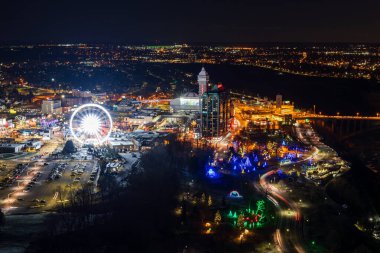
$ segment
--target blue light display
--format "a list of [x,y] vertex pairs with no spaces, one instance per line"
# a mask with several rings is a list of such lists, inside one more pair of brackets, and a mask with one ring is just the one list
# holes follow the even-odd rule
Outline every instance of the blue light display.
[[208,177],[212,178],[216,176],[216,172],[212,169],[211,168],[206,172],[208,173],[206,173]]
[[221,174],[217,172],[217,168],[212,167],[210,166],[206,166],[206,170],[205,174],[207,178],[213,179],[220,178]]

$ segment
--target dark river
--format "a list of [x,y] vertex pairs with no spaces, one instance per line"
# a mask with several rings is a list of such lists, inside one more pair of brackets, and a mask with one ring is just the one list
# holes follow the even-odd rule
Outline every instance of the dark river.
[[[316,111],[324,113],[333,114],[340,111],[340,114],[356,114],[358,111],[360,114],[373,115],[380,111],[380,83],[375,81],[311,77],[286,74],[280,74],[275,71],[255,67],[245,66],[229,65],[204,65],[210,76],[211,82],[222,82],[224,86],[230,89],[245,91],[250,94],[264,96],[274,99],[276,94],[282,94],[284,100],[290,100],[295,102],[296,107],[307,108],[311,108],[316,104]],[[173,65],[184,70],[194,73],[198,73],[201,68],[201,64],[189,64],[187,65]]]

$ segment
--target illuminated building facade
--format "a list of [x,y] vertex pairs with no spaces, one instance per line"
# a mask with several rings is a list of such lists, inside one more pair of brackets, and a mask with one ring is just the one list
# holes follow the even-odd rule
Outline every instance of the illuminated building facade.
[[209,82],[209,76],[204,67],[202,67],[201,71],[198,75],[198,78],[199,92],[198,91],[199,96],[202,96],[205,91],[206,93]]
[[282,95],[278,94],[277,96],[276,94],[276,108],[281,108],[282,106]]
[[44,100],[42,103],[42,109],[41,107],[42,114],[60,114],[62,113],[61,100]]
[[217,137],[221,136],[227,132],[229,127],[229,121],[231,118],[231,110],[232,112],[231,100],[228,92],[226,92],[221,84],[213,86],[213,88],[204,92],[201,97],[201,133],[202,137],[208,138]]
[[193,92],[188,92],[183,95],[179,98],[174,99],[170,102],[170,106],[173,111],[176,112],[182,112],[180,111],[187,112],[199,112],[200,106],[200,100],[198,94],[197,94]]

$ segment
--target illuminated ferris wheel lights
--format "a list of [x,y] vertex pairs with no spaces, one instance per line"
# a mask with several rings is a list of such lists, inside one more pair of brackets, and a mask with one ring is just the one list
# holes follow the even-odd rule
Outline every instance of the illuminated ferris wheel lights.
[[87,134],[95,134],[99,132],[101,128],[101,121],[99,117],[97,115],[93,114],[89,114],[89,115],[83,117],[82,121],[80,126],[83,131]]
[[111,116],[107,110],[103,107],[97,104],[86,104],[79,107],[75,110],[71,116],[70,121],[70,130],[71,134],[75,140],[79,142],[84,144],[86,143],[91,144],[100,145],[106,141],[110,136],[112,130],[113,124]]

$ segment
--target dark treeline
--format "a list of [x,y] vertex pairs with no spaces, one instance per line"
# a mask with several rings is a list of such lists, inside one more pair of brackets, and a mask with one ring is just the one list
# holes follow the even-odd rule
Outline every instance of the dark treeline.
[[46,221],[47,232],[42,235],[41,239],[32,243],[27,252],[113,252],[176,252],[177,248],[174,229],[177,222],[173,211],[177,203],[177,195],[180,185],[180,174],[187,165],[191,155],[190,146],[176,141],[173,136],[168,145],[159,146],[142,155],[140,165],[132,167],[132,171],[126,179],[127,187],[119,187],[115,177],[105,174],[101,178],[99,183],[102,191],[98,194],[92,194],[87,187],[83,187],[79,192],[70,196],[69,203],[50,216]]
[[[380,204],[378,198],[380,191],[380,187],[379,176],[366,167],[366,160],[361,157],[361,153],[366,152],[360,148],[352,145],[355,138],[342,141],[323,128],[315,128],[324,137],[323,141],[336,150],[342,158],[351,164],[349,171],[338,177],[333,178],[325,187],[325,192],[339,207],[339,212],[332,210],[328,210],[327,205],[320,206],[315,212],[315,216],[326,220],[323,230],[323,238],[325,238],[326,243],[333,252],[379,252],[379,243],[373,240],[370,230],[363,232],[358,230],[353,224],[357,224],[367,227],[373,227],[374,223],[369,222],[369,218],[378,215],[380,208]],[[375,151],[376,139],[376,131],[365,134],[370,136],[365,145],[372,147]],[[321,226],[322,222],[319,218],[318,223],[313,226],[315,227]],[[310,223],[313,224],[312,218]],[[363,134],[360,138],[364,138]]]

